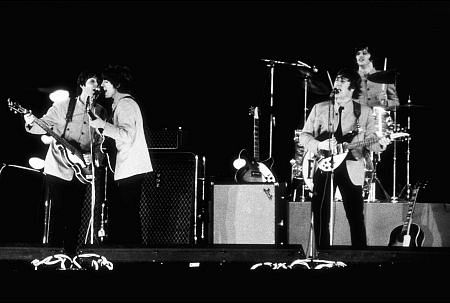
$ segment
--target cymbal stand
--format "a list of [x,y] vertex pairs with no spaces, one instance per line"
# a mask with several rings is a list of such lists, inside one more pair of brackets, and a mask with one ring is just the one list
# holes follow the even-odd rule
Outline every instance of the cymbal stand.
[[377,159],[373,161],[373,170],[369,185],[369,195],[367,201],[370,202],[375,202],[376,200],[376,184],[378,184],[382,190],[386,199],[389,201],[391,198],[381,183],[377,176],[377,166],[380,158],[380,154],[378,153]]
[[[402,189],[399,195],[400,198],[406,189],[406,197],[405,195],[406,200],[410,200],[411,198],[411,194],[410,173],[410,144],[411,136],[408,136],[406,140],[407,140],[407,144],[406,163],[406,183],[404,187]],[[410,133],[411,126],[410,121],[410,115],[408,111],[407,122],[407,132]],[[408,104],[412,104],[409,96],[408,100]]]
[[[393,193],[391,197],[391,201],[392,203],[396,203],[398,202],[398,198],[396,195],[396,169],[397,151],[397,147],[396,140],[394,140],[393,143]],[[394,131],[398,131],[397,118],[397,106],[395,106],[393,115],[394,115],[393,121],[394,127]],[[397,81],[396,77],[394,82],[396,86]]]
[[[304,120],[303,126],[306,122],[307,116],[308,107],[307,109],[308,83],[308,77],[304,77],[304,113],[303,122]],[[303,177],[299,179],[299,184],[295,187],[297,188],[301,188],[301,194],[299,198],[301,202],[305,202],[306,182],[305,184],[304,179]],[[296,189],[294,189],[294,202],[296,198]],[[293,180],[294,178],[292,176],[292,183],[290,184],[293,184]],[[304,150],[303,153],[302,158],[304,155]]]
[[[305,67],[313,70],[317,70],[314,66],[312,67],[298,60],[298,61],[294,63],[275,60],[265,59],[260,60],[267,62],[267,66],[270,70],[270,117],[269,140],[269,158],[273,157],[272,156],[273,129],[275,125],[275,118],[273,114],[273,106],[274,102],[273,101],[274,91],[273,87],[274,81],[274,70],[275,64],[281,64],[294,66],[301,67]],[[306,107],[306,98],[305,100],[305,109]],[[307,81],[305,81],[305,85],[307,85]],[[306,117],[306,111],[304,116]]]

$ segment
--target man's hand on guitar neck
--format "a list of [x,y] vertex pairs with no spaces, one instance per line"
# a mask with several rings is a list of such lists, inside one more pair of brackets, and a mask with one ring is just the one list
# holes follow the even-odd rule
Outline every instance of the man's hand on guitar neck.
[[31,127],[35,120],[35,116],[30,113],[27,113],[23,115],[25,121],[25,125],[28,127]]
[[381,147],[381,151],[385,151],[387,147],[392,141],[391,139],[385,136],[384,136],[380,138],[379,143]]

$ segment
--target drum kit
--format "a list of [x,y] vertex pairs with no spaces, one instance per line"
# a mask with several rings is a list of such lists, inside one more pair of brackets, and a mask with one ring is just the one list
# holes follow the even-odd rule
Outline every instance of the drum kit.
[[[393,192],[390,196],[378,178],[377,173],[377,167],[381,159],[381,153],[370,152],[365,159],[365,180],[363,188],[363,197],[366,202],[390,202],[394,203],[398,202],[399,197],[404,197],[406,201],[411,199],[410,170],[410,135],[392,140],[393,150]],[[302,130],[296,129],[294,138],[295,146],[294,159],[290,160],[291,166],[291,181],[292,185],[291,198],[292,201],[304,202],[312,197],[313,182],[312,180],[315,168],[310,159],[306,159],[304,147],[298,144],[298,138]],[[384,133],[388,130],[392,132],[402,132],[409,133],[411,129],[411,111],[425,108],[425,106],[412,104],[410,98],[406,104],[390,107],[374,106],[373,110],[376,122],[377,132]],[[397,141],[406,141],[406,183],[397,197],[396,193],[396,165]],[[304,87],[305,93],[304,120],[306,123],[307,115],[307,89],[318,95],[329,95],[331,88],[326,89],[326,86],[316,79],[313,73],[302,72],[304,79]],[[370,81],[382,84],[396,84],[398,73],[396,70],[386,70],[373,73],[366,78]],[[397,110],[405,110],[407,113],[407,128],[401,128],[397,121]],[[377,184],[383,193],[386,200],[378,200],[376,196],[376,192]],[[342,200],[338,188],[334,197],[337,201]]]

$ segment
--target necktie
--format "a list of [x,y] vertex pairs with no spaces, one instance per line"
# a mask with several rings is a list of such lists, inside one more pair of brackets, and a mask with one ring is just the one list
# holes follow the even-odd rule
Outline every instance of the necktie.
[[341,140],[343,135],[341,125],[341,120],[342,110],[345,108],[342,106],[340,106],[338,110],[339,114],[339,120],[337,128],[335,132],[335,137],[338,142]]

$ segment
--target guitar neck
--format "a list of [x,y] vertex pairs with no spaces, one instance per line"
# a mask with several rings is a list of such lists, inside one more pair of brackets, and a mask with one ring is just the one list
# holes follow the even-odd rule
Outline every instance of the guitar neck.
[[409,231],[412,221],[412,216],[414,211],[418,193],[418,189],[414,189],[413,191],[412,200],[409,202],[407,216],[402,228],[402,233],[406,233],[405,234],[409,233]]
[[74,154],[82,158],[82,154],[80,153],[78,149],[77,149],[66,140],[57,134],[43,121],[42,120],[35,117],[34,123],[38,124],[42,129],[43,129],[59,143],[61,144]]
[[347,144],[347,148],[350,149],[354,149],[360,147],[368,146],[378,142],[381,139],[377,137],[372,137],[374,138],[370,138],[360,141]]
[[259,124],[257,119],[255,119],[254,124],[254,157],[255,161],[259,161],[260,156],[259,151]]

